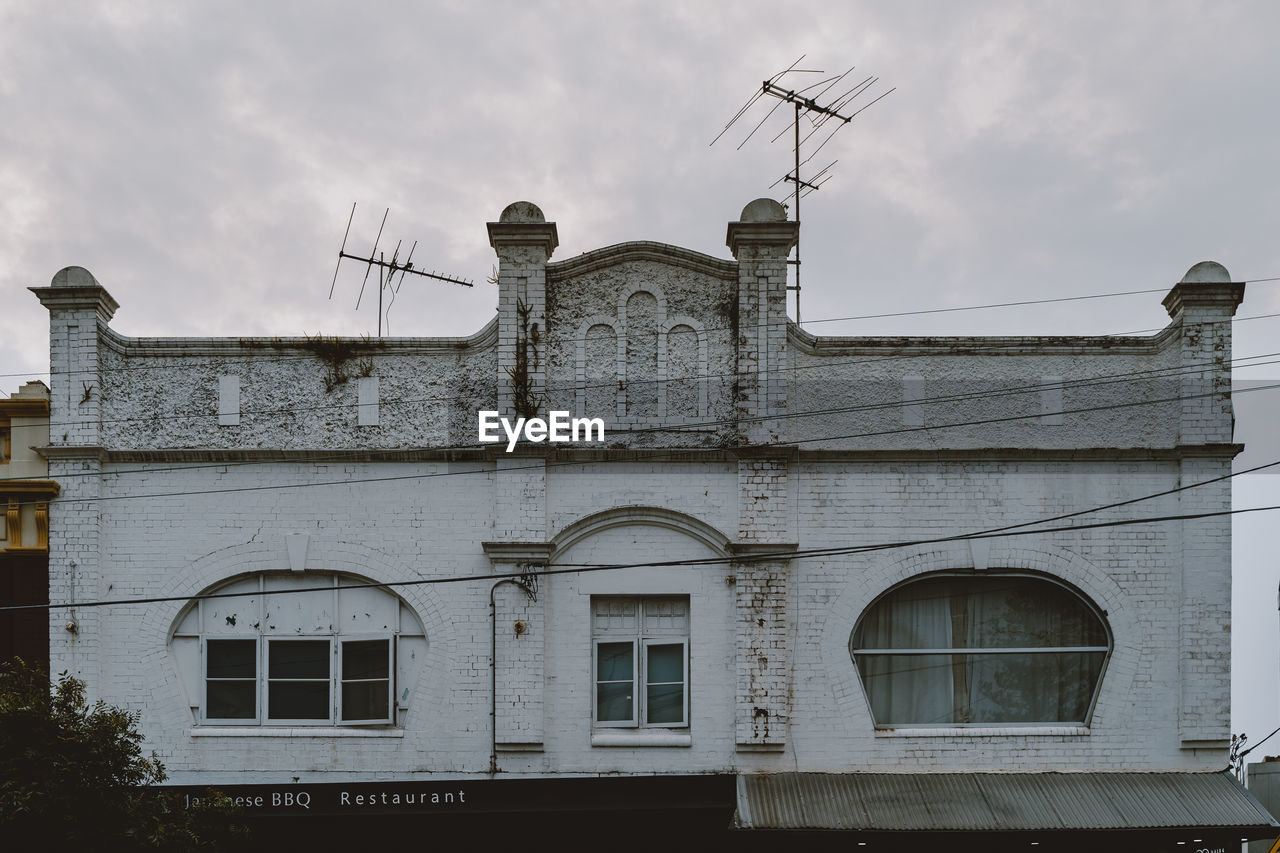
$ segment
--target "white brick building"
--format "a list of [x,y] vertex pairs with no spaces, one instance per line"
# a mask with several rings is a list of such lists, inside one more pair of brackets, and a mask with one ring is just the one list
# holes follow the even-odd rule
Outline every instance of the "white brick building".
[[[558,232],[531,203],[513,203],[488,230],[500,264],[498,318],[470,338],[357,340],[124,338],[108,326],[117,303],[83,268],[66,268],[36,294],[51,312],[51,444],[43,451],[62,494],[50,509],[50,601],[50,636],[52,667],[85,678],[93,695],[142,712],[141,727],[179,785],[218,785],[250,798],[250,808],[335,834],[373,814],[404,827],[462,827],[469,816],[537,809],[563,833],[593,824],[580,809],[685,811],[717,829],[734,818],[757,833],[841,826],[882,850],[920,831],[969,831],[994,846],[1063,838],[1103,846],[1122,829],[1156,849],[1203,836],[1234,841],[1271,820],[1242,814],[1238,791],[1222,775],[1229,739],[1230,518],[1224,516],[967,539],[955,537],[1106,507],[1047,525],[1055,528],[1229,509],[1230,480],[1171,492],[1231,471],[1230,320],[1245,291],[1216,263],[1197,264],[1164,300],[1172,323],[1156,336],[1068,338],[818,338],[786,322],[786,258],[798,232],[776,203],[760,199],[727,228],[731,261],[649,241],[620,244],[552,263]],[[603,444],[477,444],[477,412],[565,412],[606,421]],[[1058,776],[1087,786],[1063,796],[1103,801],[1107,783],[1137,804],[1110,817],[1058,814],[1025,791]],[[855,785],[861,817],[842,824],[813,803],[811,785]],[[920,800],[917,823],[888,821],[873,804]],[[813,810],[802,818],[772,786],[790,784]],[[925,785],[955,779],[946,811]],[[1159,808],[1189,802],[1179,824]]]

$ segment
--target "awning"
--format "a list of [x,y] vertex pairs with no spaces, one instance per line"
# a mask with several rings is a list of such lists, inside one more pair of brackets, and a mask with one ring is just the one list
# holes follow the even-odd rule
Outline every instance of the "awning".
[[1163,830],[1174,829],[1237,832],[1255,837],[1275,837],[1280,824],[1233,776],[1223,772],[1160,772],[1140,773],[1083,772],[1079,773],[790,773],[739,775],[734,827],[758,830],[849,830],[873,832],[1029,832]]

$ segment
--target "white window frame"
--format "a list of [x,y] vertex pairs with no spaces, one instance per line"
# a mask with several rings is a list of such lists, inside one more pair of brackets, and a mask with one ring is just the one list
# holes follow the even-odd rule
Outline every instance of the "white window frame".
[[[642,698],[643,710],[641,714],[644,728],[686,728],[689,724],[689,644],[687,639],[659,637],[644,638],[641,642],[643,653],[643,683]],[[648,720],[649,709],[648,704],[648,689],[651,684],[666,685],[680,683],[682,690],[681,720],[671,722],[653,722]],[[649,680],[649,661],[648,650],[651,645],[681,645],[682,678],[681,682],[653,682]]]
[[[220,725],[234,725],[257,726],[262,724],[263,714],[262,687],[262,656],[260,636],[220,635],[200,636],[200,689],[201,693],[200,718],[202,722]],[[207,710],[209,706],[208,689],[210,679],[208,675],[208,644],[211,640],[215,642],[232,641],[253,642],[255,646],[254,659],[255,666],[254,687],[255,714],[253,718],[229,718],[207,717]],[[212,679],[218,681],[249,681],[244,678],[230,679]]]
[[[982,575],[964,572],[939,572],[916,576],[896,585],[875,598],[860,615],[850,636],[850,654],[867,706],[877,730],[948,728],[1028,728],[1050,726],[1089,726],[1107,671],[1114,645],[1111,628],[1104,614],[1087,595],[1056,578],[1027,572],[1003,571]],[[883,722],[874,719],[871,697],[858,658],[935,655],[940,656],[964,655],[970,657],[1007,654],[1059,654],[1063,653],[1103,654],[1103,659],[1082,721],[1057,720],[1013,722],[988,721],[933,723]],[[863,619],[893,593],[915,583],[944,578],[966,580],[979,583],[1000,578],[1022,578],[1058,586],[1073,596],[1089,610],[1103,630],[1107,645],[1101,646],[982,647],[896,648],[854,648],[852,639]]]
[[[265,724],[276,726],[296,726],[333,725],[335,708],[335,654],[332,636],[297,635],[279,636],[265,635],[261,644],[262,652],[260,687],[262,694],[262,713]],[[271,716],[270,701],[270,687],[273,682],[317,683],[323,680],[318,678],[292,679],[272,678],[269,671],[271,644],[276,643],[284,644],[298,642],[323,642],[328,644],[328,716],[324,718],[277,718]]]
[[594,725],[603,728],[634,728],[638,726],[640,699],[637,688],[639,672],[639,659],[636,639],[630,639],[632,651],[632,671],[631,675],[632,693],[632,714],[629,720],[600,720],[598,705],[600,683],[622,683],[617,681],[601,682],[599,678],[599,647],[600,643],[613,644],[625,644],[629,640],[625,637],[611,637],[604,636],[593,639],[592,672],[592,713]]
[[[205,631],[206,599],[200,598],[182,612],[169,641],[196,641],[199,658],[191,663],[199,669],[193,676],[191,704],[196,726],[224,726],[301,728],[399,726],[402,715],[409,708],[407,695],[401,696],[398,691],[412,689],[416,680],[414,673],[401,673],[398,668],[404,659],[400,643],[426,641],[426,636],[417,620],[404,625],[406,603],[396,595],[395,617],[388,630],[347,634],[337,630],[301,634],[268,632],[258,627],[267,624],[265,608],[273,590],[267,588],[268,576],[288,573],[272,571],[251,574],[256,583],[258,602],[257,623],[242,622],[238,631]],[[327,719],[271,719],[269,713],[269,643],[280,641],[324,641],[329,643],[330,657],[329,692],[329,715]],[[208,716],[208,642],[222,640],[255,642],[255,717],[229,719]],[[386,641],[388,649],[388,713],[382,719],[342,720],[342,644],[352,641]],[[333,586],[332,613],[339,613],[339,587],[346,583],[367,583],[366,579],[349,577],[340,572],[326,573]],[[212,590],[246,579],[242,576],[226,580]],[[249,679],[214,679],[245,682]]]
[[[341,636],[335,637],[337,654],[333,676],[334,685],[333,689],[336,708],[336,721],[338,725],[372,725],[393,723],[396,710],[395,684],[396,676],[396,651],[398,643],[395,636],[383,634]],[[344,719],[343,700],[343,686],[347,683],[360,683],[384,679],[346,679],[343,674],[343,657],[345,645],[352,642],[369,642],[371,641],[384,641],[387,645],[387,716],[380,718],[358,719]]]
[[[635,605],[636,628],[630,631],[614,630],[592,631],[591,682],[592,726],[598,729],[689,729],[691,687],[689,645],[689,630],[682,633],[645,632],[644,606],[646,602],[664,599],[683,599],[685,606],[685,619],[691,621],[692,613],[690,596],[677,594],[673,595],[600,595],[590,597],[591,618],[594,624],[596,602],[607,599],[627,599]],[[682,649],[682,720],[658,723],[648,721],[648,646],[652,645],[680,645]],[[620,644],[629,642],[632,646],[632,716],[630,720],[600,720],[599,715],[599,644],[604,643]],[[669,684],[677,682],[657,682],[657,684]]]

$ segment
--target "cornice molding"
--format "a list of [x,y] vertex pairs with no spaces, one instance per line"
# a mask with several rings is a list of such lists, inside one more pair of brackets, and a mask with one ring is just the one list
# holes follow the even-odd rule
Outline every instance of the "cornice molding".
[[1238,442],[1164,447],[1088,447],[1072,448],[1010,447],[941,449],[925,448],[889,449],[863,448],[812,449],[790,445],[759,445],[730,449],[664,448],[562,449],[526,455],[496,453],[490,448],[460,449],[286,449],[186,448],[115,450],[99,448],[55,446],[36,449],[47,459],[96,458],[108,463],[265,463],[422,462],[426,461],[486,464],[499,459],[543,459],[549,464],[662,461],[676,463],[733,463],[740,459],[775,459],[798,463],[836,460],[859,461],[1128,461],[1167,461],[1188,458],[1233,458],[1245,449]]
[[631,261],[647,261],[702,273],[735,282],[738,276],[738,266],[736,262],[717,258],[700,252],[660,242],[646,241],[632,241],[602,248],[547,265],[546,272],[548,282],[560,281]]
[[[264,363],[270,363],[270,353],[295,357],[313,354],[314,341],[310,342],[304,337],[257,338],[215,338],[209,337],[171,338],[130,338],[106,327],[101,334],[102,343],[109,349],[126,357],[170,357],[185,358],[207,356],[264,355]],[[472,336],[440,338],[389,337],[370,340],[363,338],[337,338],[340,342],[351,345],[359,355],[421,356],[438,356],[485,349],[496,345],[498,329],[496,317]]]
[[0,397],[0,419],[9,418],[47,418],[50,413],[50,404],[48,398],[17,398],[11,397],[6,399]]
[[1152,336],[984,336],[815,336],[789,321],[787,335],[788,345],[806,355],[823,356],[875,355],[885,356],[926,355],[971,357],[976,356],[1079,355],[1137,355],[1158,353],[1179,337],[1180,327],[1174,323]]
[[37,453],[47,461],[84,460],[107,461],[109,451],[105,447],[97,445],[47,445],[34,448]]
[[544,564],[549,562],[555,547],[553,543],[540,541],[509,541],[505,542],[482,542],[482,547],[485,553],[494,564],[507,563],[535,563]]
[[10,480],[0,479],[0,497],[20,496],[52,499],[60,494],[60,486],[56,481],[44,479],[16,479]]

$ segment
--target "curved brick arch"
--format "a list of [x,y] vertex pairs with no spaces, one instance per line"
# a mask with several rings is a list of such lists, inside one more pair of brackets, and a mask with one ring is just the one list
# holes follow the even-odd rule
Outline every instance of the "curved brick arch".
[[625,330],[627,323],[627,315],[626,306],[631,297],[639,293],[648,293],[655,297],[658,307],[657,313],[660,327],[668,312],[668,303],[663,289],[655,282],[647,281],[622,288],[619,294],[617,315],[620,324]]
[[[614,337],[613,374],[610,381],[615,381],[621,376],[625,361],[625,338],[620,329],[620,323],[617,318],[601,315],[591,315],[578,324],[575,336],[575,408],[578,416],[585,416],[588,409],[588,387],[592,385],[587,376],[587,339],[589,331],[598,326],[605,326],[612,330]],[[610,404],[611,414],[626,414],[619,411],[616,389],[610,388],[592,388],[596,396],[607,396],[613,400]]]
[[730,539],[714,527],[691,516],[672,510],[659,507],[637,505],[612,508],[586,516],[569,524],[553,537],[554,553],[562,553],[581,541],[606,530],[621,526],[646,525],[662,527],[678,531],[702,543],[719,555],[728,556]]
[[706,378],[709,372],[709,363],[708,340],[704,323],[685,314],[667,315],[660,327],[660,333],[658,337],[658,372],[659,410],[665,415],[670,416],[668,393],[672,380],[670,368],[670,334],[677,328],[684,326],[690,328],[694,332],[696,347],[695,379],[696,383],[695,408],[694,416],[703,416],[707,411],[707,383]]
[[[135,614],[140,648],[148,650],[140,660],[140,670],[146,672],[146,713],[163,718],[165,728],[184,728],[191,725],[189,706],[183,704],[183,688],[170,648],[171,637],[191,597],[235,579],[268,571],[287,571],[289,564],[282,536],[277,547],[255,540],[217,550],[195,560],[170,575],[169,582],[155,591],[155,597],[170,599],[139,606]],[[430,688],[448,681],[448,662],[455,657],[455,636],[441,601],[429,584],[395,587],[389,591],[409,606],[423,626],[428,645],[408,708],[410,716],[435,715],[447,707],[446,691]],[[424,579],[407,567],[364,545],[345,541],[327,542],[313,538],[308,549],[307,572],[348,574],[379,583],[411,582]]]
[[[1094,604],[1102,614],[1112,638],[1112,648],[1090,723],[1090,728],[1103,728],[1123,714],[1123,704],[1132,687],[1144,641],[1134,604],[1109,574],[1068,549],[1049,550],[1005,544],[1003,540],[986,540],[992,542],[986,571],[1026,571],[1066,582]],[[973,569],[973,557],[968,543],[958,541],[915,550],[851,576],[841,592],[833,600],[821,632],[821,656],[837,705],[853,725],[871,730],[874,724],[856,667],[849,654],[849,638],[862,613],[884,592],[914,577],[941,571]]]

